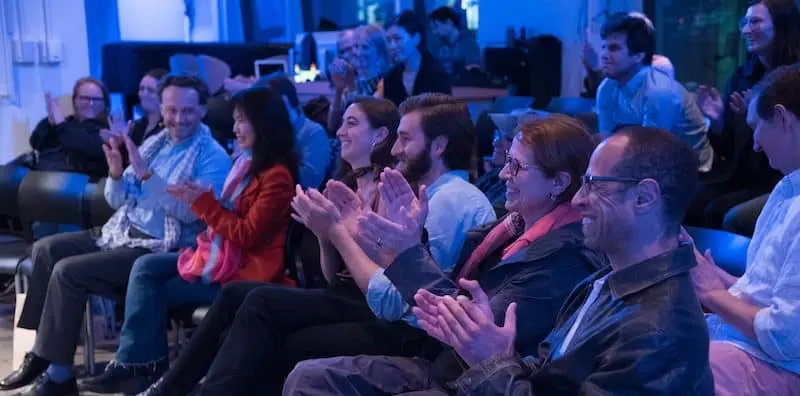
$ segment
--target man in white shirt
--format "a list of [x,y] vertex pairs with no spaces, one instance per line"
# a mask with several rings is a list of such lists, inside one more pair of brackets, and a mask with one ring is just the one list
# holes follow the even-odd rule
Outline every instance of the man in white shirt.
[[715,265],[711,252],[695,252],[698,264],[692,275],[695,289],[703,305],[713,313],[707,319],[710,335],[710,363],[714,375],[716,395],[800,395],[800,154],[800,64],[778,68],[770,73],[752,90],[747,113],[747,121],[754,131],[754,150],[765,152],[772,167],[786,175],[773,190],[757,222],[754,236],[747,254],[747,268],[743,276],[737,279],[729,275]]

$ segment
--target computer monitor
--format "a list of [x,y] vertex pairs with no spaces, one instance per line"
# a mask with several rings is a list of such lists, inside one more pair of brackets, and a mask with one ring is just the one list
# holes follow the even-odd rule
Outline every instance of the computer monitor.
[[289,74],[290,70],[289,65],[289,61],[287,56],[278,56],[254,61],[254,74],[257,79],[263,76],[266,76],[278,72],[286,74]]

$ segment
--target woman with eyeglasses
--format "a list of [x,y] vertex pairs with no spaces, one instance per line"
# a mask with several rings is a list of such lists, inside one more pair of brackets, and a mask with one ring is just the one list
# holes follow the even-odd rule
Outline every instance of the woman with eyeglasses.
[[[712,171],[705,180],[706,184],[697,194],[687,216],[687,222],[717,229],[722,226],[723,218],[730,209],[739,204],[770,192],[782,175],[770,167],[764,153],[753,151],[753,131],[748,125],[746,120],[748,91],[769,71],[779,66],[792,64],[800,60],[800,15],[794,0],[752,0],[740,24],[740,31],[749,55],[746,61],[728,80],[723,96],[714,87],[700,86],[697,97],[698,105],[710,122],[709,136],[716,155]],[[753,224],[761,208],[750,208],[731,215],[737,217],[752,218]]]
[[85,77],[78,80],[73,87],[72,100],[74,111],[73,115],[65,115],[58,99],[48,92],[45,95],[45,101],[47,116],[37,124],[32,133],[29,141],[35,155],[26,161],[14,161],[37,170],[60,171],[88,174],[93,179],[98,179],[107,175],[108,171],[104,153],[102,149],[103,142],[100,131],[108,127],[107,122],[110,100],[108,91],[102,82],[90,77]]

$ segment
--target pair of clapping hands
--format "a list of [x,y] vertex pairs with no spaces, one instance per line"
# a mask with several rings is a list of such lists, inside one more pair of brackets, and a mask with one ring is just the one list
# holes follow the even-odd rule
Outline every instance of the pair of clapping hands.
[[294,211],[292,217],[313,232],[319,240],[329,240],[338,232],[344,232],[357,239],[359,243],[371,243],[389,257],[394,257],[406,250],[420,243],[423,227],[428,211],[428,203],[424,185],[420,189],[418,199],[411,187],[399,171],[388,168],[382,172],[378,186],[381,204],[386,214],[382,216],[377,214],[364,204],[356,193],[340,181],[328,181],[323,194],[315,189],[302,190],[300,186],[296,186],[296,195],[291,204]]

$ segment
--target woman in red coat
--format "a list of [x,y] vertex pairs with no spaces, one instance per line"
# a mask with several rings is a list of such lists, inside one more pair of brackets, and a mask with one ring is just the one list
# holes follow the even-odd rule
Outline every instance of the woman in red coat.
[[134,394],[142,391],[168,368],[166,331],[167,309],[179,306],[211,304],[223,284],[238,279],[294,285],[294,281],[284,274],[284,249],[290,217],[290,203],[297,180],[297,162],[294,147],[294,134],[287,111],[280,96],[268,87],[242,91],[234,97],[234,132],[243,151],[236,160],[226,180],[221,197],[215,197],[211,191],[196,185],[170,186],[168,193],[191,204],[192,211],[209,227],[197,237],[198,246],[173,253],[146,255],[137,260],[130,275],[126,298],[125,319],[120,336],[120,344],[115,360],[109,363],[103,373],[82,383],[80,389],[93,392]]

